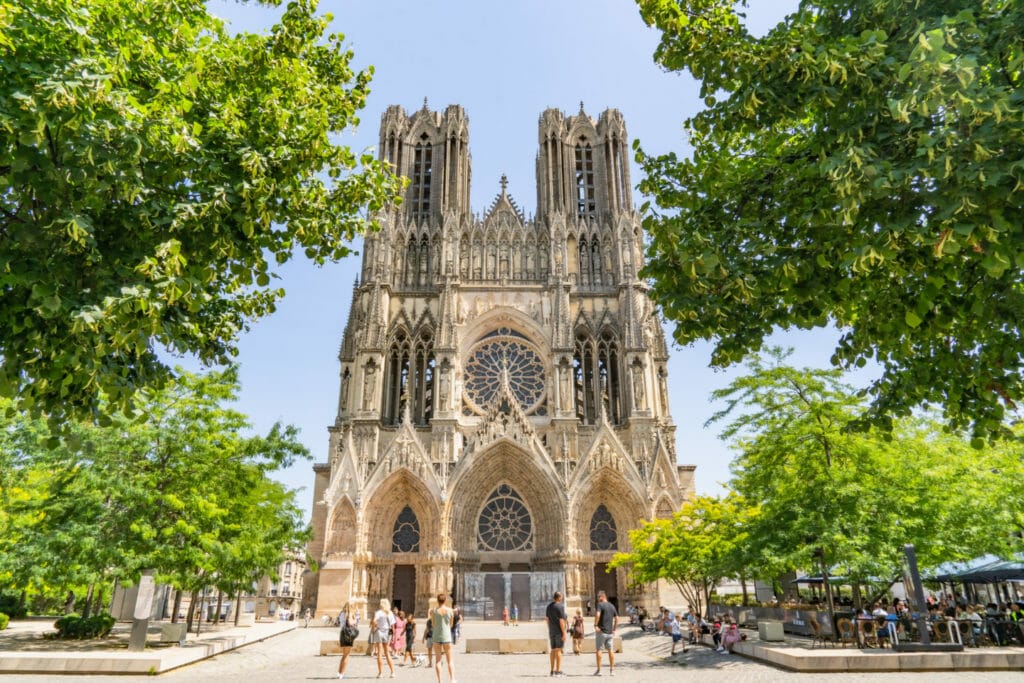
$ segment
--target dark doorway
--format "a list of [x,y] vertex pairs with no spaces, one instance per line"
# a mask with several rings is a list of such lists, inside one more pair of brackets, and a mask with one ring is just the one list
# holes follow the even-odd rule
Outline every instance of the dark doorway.
[[614,570],[608,574],[607,570],[607,563],[595,563],[594,570],[594,599],[595,605],[598,591],[604,590],[608,600],[611,603],[618,609],[617,582],[617,572]]
[[518,606],[519,611],[518,615],[521,622],[527,622],[531,620],[530,594],[530,574],[511,574],[511,598],[512,604]]
[[505,589],[504,576],[501,574],[487,574],[484,579],[484,589],[485,603],[483,607],[483,617],[485,620],[492,619],[500,619],[505,606]]
[[416,577],[416,569],[414,565],[395,565],[393,575],[392,605],[402,611],[415,613]]

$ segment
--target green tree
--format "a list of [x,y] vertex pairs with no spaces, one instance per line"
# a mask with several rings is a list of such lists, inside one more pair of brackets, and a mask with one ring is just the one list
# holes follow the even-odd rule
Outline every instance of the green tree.
[[761,38],[751,35],[742,22],[744,0],[638,0],[643,20],[663,33],[654,60],[668,70],[688,71],[699,81],[706,108],[685,123],[693,158],[637,153],[646,176],[640,185],[658,207],[644,221],[652,240],[645,274],[654,280],[652,294],[675,327],[674,338],[682,344],[705,338],[716,342],[711,363],[721,366],[740,361],[777,328],[812,328],[834,324],[843,332],[832,361],[843,368],[877,361],[883,373],[872,385],[869,415],[880,426],[924,403],[941,405],[952,427],[970,426],[978,438],[1004,430],[1003,413],[1024,398],[1024,355],[1019,322],[1024,314],[1022,210],[1024,206],[1024,48],[1019,40],[1024,4],[1016,0],[940,0],[908,3],[901,0],[809,0]]
[[842,383],[839,370],[796,369],[785,364],[786,352],[772,348],[767,357],[748,360],[749,372],[712,396],[727,403],[713,418],[712,422],[728,420],[723,434],[738,452],[730,484],[758,513],[749,520],[745,550],[750,571],[764,579],[793,568],[818,573],[822,565],[843,567],[842,572],[861,584],[876,576],[885,579],[898,574],[904,543],[915,543],[922,567],[931,567],[952,559],[966,559],[990,552],[1006,555],[1019,546],[1020,495],[1007,492],[1005,484],[1023,473],[1019,443],[1007,442],[996,448],[972,449],[965,438],[924,418],[898,421],[890,434],[849,429],[859,412],[860,402],[853,389]]
[[293,427],[274,426],[266,435],[246,435],[251,428],[245,416],[226,406],[238,398],[237,369],[233,367],[197,376],[183,371],[159,390],[145,390],[140,406],[148,418],[143,424],[113,412],[110,426],[73,425],[73,438],[52,447],[46,421],[16,415],[5,423],[2,456],[15,467],[0,474],[5,506],[0,522],[0,575],[16,588],[36,591],[73,586],[106,586],[115,579],[134,583],[143,568],[155,568],[158,580],[190,592],[248,573],[261,575],[273,570],[284,549],[301,544],[308,537],[293,492],[268,477],[276,470],[307,454]]
[[663,578],[675,585],[697,614],[704,614],[710,601],[710,593],[722,578],[739,574],[739,570],[734,561],[737,556],[737,548],[746,542],[745,521],[745,506],[735,495],[724,498],[700,496],[684,504],[671,520],[653,520],[630,532],[631,552],[615,554],[610,567],[626,566],[634,582],[653,582]]
[[299,251],[318,264],[349,254],[348,242],[373,224],[365,216],[394,200],[401,182],[368,153],[359,157],[331,137],[357,124],[356,112],[364,105],[372,70],[354,72],[342,35],[324,35],[330,16],[316,16],[316,0],[292,0],[269,35],[230,34],[199,0],[0,0],[0,292],[0,395],[16,398],[18,407],[53,416],[53,425],[66,416],[92,418],[103,408],[128,411],[137,388],[164,383],[171,374],[159,351],[192,354],[206,364],[225,364],[236,354],[236,340],[252,319],[271,313],[284,290],[271,285],[275,268]]

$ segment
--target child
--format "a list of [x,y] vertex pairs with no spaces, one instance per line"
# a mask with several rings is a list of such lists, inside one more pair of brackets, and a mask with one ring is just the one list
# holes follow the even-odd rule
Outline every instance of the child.
[[413,652],[413,648],[416,635],[416,625],[413,614],[411,612],[407,617],[404,633],[405,637],[405,649],[400,662],[404,665],[406,658],[412,666],[416,666],[416,663]]
[[573,651],[575,655],[581,654],[583,641],[585,633],[585,627],[583,617],[580,609],[577,609],[573,622],[571,632],[573,644]]
[[[672,647],[670,656],[674,656],[676,652],[676,646],[682,639],[681,626],[680,624],[679,615],[670,613],[668,623],[672,640]],[[683,653],[687,652],[688,648],[684,644],[683,649]]]

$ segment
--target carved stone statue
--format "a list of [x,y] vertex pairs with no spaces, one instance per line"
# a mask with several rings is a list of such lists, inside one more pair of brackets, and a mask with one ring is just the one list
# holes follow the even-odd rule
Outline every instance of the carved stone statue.
[[372,362],[364,368],[363,387],[363,397],[362,406],[363,410],[372,410],[376,383],[376,367]]

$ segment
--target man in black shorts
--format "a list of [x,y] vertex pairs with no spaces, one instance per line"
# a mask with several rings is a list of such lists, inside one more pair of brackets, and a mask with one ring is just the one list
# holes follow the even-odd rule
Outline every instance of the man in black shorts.
[[561,592],[555,592],[552,602],[547,606],[546,615],[550,646],[550,676],[563,676],[562,667],[562,661],[563,649],[566,638],[567,622],[567,614],[563,602],[563,596]]
[[609,662],[609,675],[614,677],[614,641],[618,618],[616,608],[608,601],[604,591],[599,591],[597,606],[595,613],[595,647],[597,667],[594,676],[601,676],[601,649],[607,649]]

